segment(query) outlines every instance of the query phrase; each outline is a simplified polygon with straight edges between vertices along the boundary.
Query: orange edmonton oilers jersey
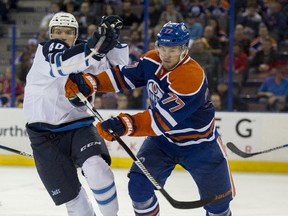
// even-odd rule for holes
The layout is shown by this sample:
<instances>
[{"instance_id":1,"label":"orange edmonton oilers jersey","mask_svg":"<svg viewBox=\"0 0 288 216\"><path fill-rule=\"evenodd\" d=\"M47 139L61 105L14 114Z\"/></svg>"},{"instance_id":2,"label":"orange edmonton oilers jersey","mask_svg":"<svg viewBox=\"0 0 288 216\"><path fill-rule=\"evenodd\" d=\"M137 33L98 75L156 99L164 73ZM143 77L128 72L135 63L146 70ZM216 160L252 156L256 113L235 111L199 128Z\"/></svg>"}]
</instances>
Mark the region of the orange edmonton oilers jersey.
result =
<instances>
[{"instance_id":1,"label":"orange edmonton oilers jersey","mask_svg":"<svg viewBox=\"0 0 288 216\"><path fill-rule=\"evenodd\" d=\"M201 66L188 55L184 58L178 66L171 71L166 71L161 64L161 61L156 51L153 50L148 52L142 57L137 65L119 66L119 65L97 75L100 82L98 89L99 92L122 92L143 86L146 87L147 93L150 100L150 106L147 110L133 115L137 129L131 136L163 136L176 145L183 146L215 141L218 135L215 128L215 122L214 118L215 110L212 104L208 99L208 83L204 72Z\"/></svg>"}]
</instances>

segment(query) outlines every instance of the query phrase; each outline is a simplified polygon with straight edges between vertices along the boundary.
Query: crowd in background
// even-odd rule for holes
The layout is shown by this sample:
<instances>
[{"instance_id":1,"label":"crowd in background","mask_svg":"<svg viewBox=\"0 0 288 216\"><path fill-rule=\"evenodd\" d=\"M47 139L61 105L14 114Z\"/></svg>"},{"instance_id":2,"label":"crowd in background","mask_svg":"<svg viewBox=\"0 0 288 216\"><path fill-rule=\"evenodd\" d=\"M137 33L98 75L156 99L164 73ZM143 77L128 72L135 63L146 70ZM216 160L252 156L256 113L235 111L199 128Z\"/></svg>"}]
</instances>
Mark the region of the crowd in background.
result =
<instances>
[{"instance_id":1,"label":"crowd in background","mask_svg":"<svg viewBox=\"0 0 288 216\"><path fill-rule=\"evenodd\" d=\"M288 69L288 2L284 0L235 0L235 20L233 54L233 111L244 111L249 110L249 98L244 93L245 88L254 83L257 89L252 96L257 102L264 104L267 111L287 111L286 101L288 97L288 83L286 76ZM189 55L203 66L210 86L211 100L218 111L227 111L228 94L229 55L228 51L229 45L229 18L230 6L228 0L217 1L213 0L150 0L148 9L149 15L148 27L149 49L153 49L157 34L163 25L169 21L176 22L185 22L190 30ZM29 39L27 43L27 50L19 55L16 60L16 70L17 74L16 85L16 105L21 108L26 76L32 63L37 44L48 39L48 24L52 16L59 11L65 11L73 14L79 22L79 39L87 40L96 29L102 16L116 14L122 17L124 21L124 26L120 36L120 41L129 43L130 53L130 64L135 64L144 52L144 0L106 0L102 1L76 0L65 0L63 1L51 1L50 11L41 20L38 31L33 38ZM99 108L114 109L140 109L146 106L146 100L141 88L135 91L117 95L112 93L96 94L95 106ZM1 79L0 88L0 106L10 106L9 100L11 91L11 66L8 66ZM12 1L1 1L1 5L5 4L6 10L0 9L0 21L9 23L9 9L17 8L17 0Z\"/></svg>"}]
</instances>

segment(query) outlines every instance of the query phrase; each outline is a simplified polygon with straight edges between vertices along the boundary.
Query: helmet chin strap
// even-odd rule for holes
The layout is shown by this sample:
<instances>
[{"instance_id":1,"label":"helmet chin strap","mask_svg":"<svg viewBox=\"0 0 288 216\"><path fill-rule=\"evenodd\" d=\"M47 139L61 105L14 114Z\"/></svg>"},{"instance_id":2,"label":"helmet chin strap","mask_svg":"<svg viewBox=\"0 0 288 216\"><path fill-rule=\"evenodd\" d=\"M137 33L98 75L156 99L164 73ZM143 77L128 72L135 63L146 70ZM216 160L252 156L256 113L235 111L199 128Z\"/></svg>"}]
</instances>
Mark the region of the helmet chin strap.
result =
<instances>
[{"instance_id":1,"label":"helmet chin strap","mask_svg":"<svg viewBox=\"0 0 288 216\"><path fill-rule=\"evenodd\" d=\"M184 49L181 54L179 59L179 63L177 65L184 59L188 52L188 48L186 47L184 47Z\"/></svg>"},{"instance_id":2,"label":"helmet chin strap","mask_svg":"<svg viewBox=\"0 0 288 216\"><path fill-rule=\"evenodd\" d=\"M175 69L182 61L186 56L188 52L188 48L187 47L183 47L184 49L180 55L178 63L173 67L174 68L168 69L171 71Z\"/></svg>"}]
</instances>

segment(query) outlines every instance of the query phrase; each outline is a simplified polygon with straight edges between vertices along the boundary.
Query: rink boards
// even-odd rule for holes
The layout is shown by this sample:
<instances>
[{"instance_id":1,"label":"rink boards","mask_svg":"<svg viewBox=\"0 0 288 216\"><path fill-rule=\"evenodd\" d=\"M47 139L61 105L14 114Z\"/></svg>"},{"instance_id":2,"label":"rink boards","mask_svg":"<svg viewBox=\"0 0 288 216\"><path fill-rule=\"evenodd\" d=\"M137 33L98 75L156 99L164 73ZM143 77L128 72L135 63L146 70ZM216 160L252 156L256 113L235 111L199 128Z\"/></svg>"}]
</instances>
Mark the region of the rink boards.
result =
<instances>
[{"instance_id":1,"label":"rink boards","mask_svg":"<svg viewBox=\"0 0 288 216\"><path fill-rule=\"evenodd\" d=\"M288 143L288 132L287 130L288 114L280 113L262 113L218 112L216 115L216 125L224 143L232 142L243 151L249 152L257 152L283 145ZM233 153L228 149L226 149L232 171L270 172L288 173L288 147L282 149L248 158L241 158ZM25 152L31 153L29 141L25 128L25 120L22 109L14 108L15 109L1 108L0 117L0 145L7 146ZM132 160L121 146L116 142L108 142L107 145L112 157L112 167L117 168L127 168L131 165ZM32 159L2 150L0 150L0 165L12 165L35 166ZM144 138L123 137L123 139L133 152L136 154ZM131 114L138 112L137 110L98 110L104 119L106 119L113 115L115 116L121 112L127 112ZM181 170L181 167L176 168Z\"/></svg>"}]
</instances>

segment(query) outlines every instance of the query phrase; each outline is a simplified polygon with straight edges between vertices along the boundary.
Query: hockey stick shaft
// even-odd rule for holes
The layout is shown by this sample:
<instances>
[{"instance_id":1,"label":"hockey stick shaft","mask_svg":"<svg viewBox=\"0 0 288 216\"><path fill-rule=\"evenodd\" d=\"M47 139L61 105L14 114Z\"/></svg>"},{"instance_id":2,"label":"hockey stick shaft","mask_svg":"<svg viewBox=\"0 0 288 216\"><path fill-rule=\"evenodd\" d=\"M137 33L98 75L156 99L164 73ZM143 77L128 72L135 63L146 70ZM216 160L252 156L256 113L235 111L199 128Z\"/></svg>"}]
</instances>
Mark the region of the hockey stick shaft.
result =
<instances>
[{"instance_id":1,"label":"hockey stick shaft","mask_svg":"<svg viewBox=\"0 0 288 216\"><path fill-rule=\"evenodd\" d=\"M261 154L267 153L273 151L288 147L288 144L286 144L272 148L265 150L257 152L251 153L247 153L243 151L240 150L236 145L231 142L228 142L227 145L228 148L234 153L241 157L246 158Z\"/></svg>"},{"instance_id":2,"label":"hockey stick shaft","mask_svg":"<svg viewBox=\"0 0 288 216\"><path fill-rule=\"evenodd\" d=\"M68 68L73 67L83 62L84 62L89 59L94 55L97 54L97 53L104 41L105 41L106 37L105 35L102 35L99 39L97 43L91 53L82 60L73 64L72 64L65 66L61 66L57 67L57 70L63 70L64 68ZM115 24L111 24L111 27L114 28L115 26Z\"/></svg>"},{"instance_id":3,"label":"hockey stick shaft","mask_svg":"<svg viewBox=\"0 0 288 216\"><path fill-rule=\"evenodd\" d=\"M33 158L33 155L25 152L14 149L6 146L0 145L0 149L1 149L12 152L17 154L31 158Z\"/></svg>"},{"instance_id":4,"label":"hockey stick shaft","mask_svg":"<svg viewBox=\"0 0 288 216\"><path fill-rule=\"evenodd\" d=\"M166 191L150 173L143 164L120 137L119 135L111 130L109 132L115 139L124 149L133 160L134 162L144 174L150 181L156 189L160 191L162 194L174 208L185 209L190 209L202 207L210 203L215 200L216 196L213 196L195 201L178 201L172 198ZM92 105L85 97L82 93L78 92L76 94L79 99L83 102L95 117L101 122L105 121L104 120L100 114L98 112Z\"/></svg>"}]
</instances>

